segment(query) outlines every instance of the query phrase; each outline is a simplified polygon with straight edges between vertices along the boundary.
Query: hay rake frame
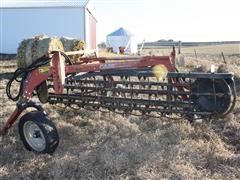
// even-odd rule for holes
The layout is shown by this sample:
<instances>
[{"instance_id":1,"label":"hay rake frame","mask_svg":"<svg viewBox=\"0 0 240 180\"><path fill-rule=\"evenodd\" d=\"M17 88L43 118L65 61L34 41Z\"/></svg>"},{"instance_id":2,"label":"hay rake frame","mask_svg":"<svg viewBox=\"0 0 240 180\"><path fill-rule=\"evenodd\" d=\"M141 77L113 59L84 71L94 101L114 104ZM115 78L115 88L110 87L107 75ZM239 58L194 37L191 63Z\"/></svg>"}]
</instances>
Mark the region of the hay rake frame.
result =
<instances>
[{"instance_id":1,"label":"hay rake frame","mask_svg":"<svg viewBox=\"0 0 240 180\"><path fill-rule=\"evenodd\" d=\"M19 97L10 99L18 100L16 108L3 127L0 131L1 136L6 134L11 127L25 109L29 107L33 107L46 116L44 109L39 105L31 101L34 91L38 91L40 102L54 104L60 103L69 106L76 106L82 108L89 106L98 109L102 107L114 111L120 111L126 114L130 114L135 111L141 112L143 114L148 114L155 112L165 115L174 113L185 117L191 120L196 116L201 118L218 116L219 117L224 116L231 112L234 107L236 100L236 95L233 74L229 73L182 73L178 72L175 66L175 47L169 56L122 57L113 57L109 58L103 57L81 58L79 62L72 63L69 57L65 53L59 52L53 52L44 57L40 58L39 61L44 63L26 68L24 77L21 82ZM54 132L55 141L48 143L48 138L44 133L46 130L38 123L39 131L36 127L30 124L29 127L35 127L32 136L39 138L38 131L43 133L46 140L42 142L46 147L44 150L35 148L41 141L37 140L33 141L26 139L26 134L22 133L22 139L27 149L40 153L53 153L58 144L58 134ZM168 72L164 82L154 76L153 67L159 65L163 66ZM33 114L20 119L20 128L24 133L25 124L25 119L37 116ZM55 131L57 130L51 123L47 123ZM96 81L97 76L102 78ZM70 55L75 54L71 51ZM156 78L155 82L152 78ZM47 122L46 118L42 118Z\"/></svg>"}]
</instances>

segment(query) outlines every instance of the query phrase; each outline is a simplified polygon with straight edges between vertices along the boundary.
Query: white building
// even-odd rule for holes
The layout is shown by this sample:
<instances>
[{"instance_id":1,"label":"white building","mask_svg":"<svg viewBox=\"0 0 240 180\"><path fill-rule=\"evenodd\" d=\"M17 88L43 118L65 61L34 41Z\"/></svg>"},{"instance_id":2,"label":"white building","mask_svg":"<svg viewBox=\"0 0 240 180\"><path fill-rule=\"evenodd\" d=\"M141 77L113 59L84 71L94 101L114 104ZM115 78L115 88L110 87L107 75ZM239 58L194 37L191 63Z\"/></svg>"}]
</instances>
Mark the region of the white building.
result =
<instances>
[{"instance_id":1,"label":"white building","mask_svg":"<svg viewBox=\"0 0 240 180\"><path fill-rule=\"evenodd\" d=\"M108 48L113 48L113 52L119 52L119 47L123 47L125 48L125 52L130 53L137 53L137 44L135 40L134 35L123 28L120 28L115 31L107 35L106 40L106 44Z\"/></svg>"},{"instance_id":2,"label":"white building","mask_svg":"<svg viewBox=\"0 0 240 180\"><path fill-rule=\"evenodd\" d=\"M69 37L78 38L86 42L87 49L96 49L96 19L94 15L94 6L93 1L87 0L54 0L18 1L12 1L4 0L6 1L1 1L0 6L0 53L12 54L17 52L18 45L23 39L31 37L42 34L46 34L48 36L59 36L57 37L65 36Z\"/></svg>"}]
</instances>

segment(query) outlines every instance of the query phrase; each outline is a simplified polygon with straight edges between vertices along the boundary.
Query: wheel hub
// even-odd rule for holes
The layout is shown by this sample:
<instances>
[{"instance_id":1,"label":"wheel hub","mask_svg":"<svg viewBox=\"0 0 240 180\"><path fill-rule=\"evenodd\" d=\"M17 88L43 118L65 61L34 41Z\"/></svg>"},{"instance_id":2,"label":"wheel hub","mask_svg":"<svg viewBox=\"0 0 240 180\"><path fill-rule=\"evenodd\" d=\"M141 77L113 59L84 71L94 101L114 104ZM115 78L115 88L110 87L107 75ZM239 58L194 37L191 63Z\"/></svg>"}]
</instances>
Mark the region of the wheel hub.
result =
<instances>
[{"instance_id":1,"label":"wheel hub","mask_svg":"<svg viewBox=\"0 0 240 180\"><path fill-rule=\"evenodd\" d=\"M23 127L23 132L26 139L26 140L31 147L35 150L40 152L40 151L44 150L46 145L46 141L42 131L41 130L38 125L31 121L29 121L25 123Z\"/></svg>"}]
</instances>

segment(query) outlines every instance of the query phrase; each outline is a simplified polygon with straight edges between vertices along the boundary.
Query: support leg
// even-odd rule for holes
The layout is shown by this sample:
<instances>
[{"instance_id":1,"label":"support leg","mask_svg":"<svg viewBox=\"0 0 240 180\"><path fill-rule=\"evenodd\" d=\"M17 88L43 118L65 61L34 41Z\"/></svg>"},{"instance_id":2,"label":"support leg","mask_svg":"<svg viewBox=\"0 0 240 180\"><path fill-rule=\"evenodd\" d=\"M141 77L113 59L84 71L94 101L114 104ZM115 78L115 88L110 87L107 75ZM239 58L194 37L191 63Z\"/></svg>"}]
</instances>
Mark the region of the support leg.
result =
<instances>
[{"instance_id":1,"label":"support leg","mask_svg":"<svg viewBox=\"0 0 240 180\"><path fill-rule=\"evenodd\" d=\"M19 107L17 107L7 121L2 129L0 129L0 135L5 135L8 131L9 127L10 129L11 127L20 115L21 114L23 110L18 108Z\"/></svg>"}]
</instances>

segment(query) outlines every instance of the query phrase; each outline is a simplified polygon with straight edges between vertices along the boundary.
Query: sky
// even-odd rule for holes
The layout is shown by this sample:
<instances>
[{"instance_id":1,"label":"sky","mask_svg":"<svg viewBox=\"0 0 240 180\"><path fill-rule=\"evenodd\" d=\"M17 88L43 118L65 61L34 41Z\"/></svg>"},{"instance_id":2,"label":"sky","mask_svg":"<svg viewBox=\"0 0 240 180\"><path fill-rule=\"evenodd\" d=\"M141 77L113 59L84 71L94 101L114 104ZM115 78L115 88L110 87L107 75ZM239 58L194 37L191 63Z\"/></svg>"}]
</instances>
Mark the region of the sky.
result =
<instances>
[{"instance_id":1,"label":"sky","mask_svg":"<svg viewBox=\"0 0 240 180\"><path fill-rule=\"evenodd\" d=\"M240 0L92 0L95 4L95 11L94 13L98 22L97 25L97 42L99 43L106 40L106 35L122 27L134 34L138 43L140 43L144 40L149 41L156 41L162 39L172 39L178 41L240 41ZM13 1L15 0L0 0L0 4L3 2ZM83 1L81 0L60 0L58 1ZM39 0L20 0L25 1L34 2ZM54 2L58 0L48 0Z\"/></svg>"},{"instance_id":2,"label":"sky","mask_svg":"<svg viewBox=\"0 0 240 180\"><path fill-rule=\"evenodd\" d=\"M142 42L143 40L150 41L156 41L162 39L171 39L185 41L240 41L240 0L95 0L96 17L98 21L97 28L97 41L100 42L105 41L107 35L121 27L122 27L134 34L138 42Z\"/></svg>"}]
</instances>

